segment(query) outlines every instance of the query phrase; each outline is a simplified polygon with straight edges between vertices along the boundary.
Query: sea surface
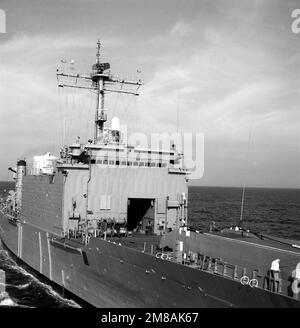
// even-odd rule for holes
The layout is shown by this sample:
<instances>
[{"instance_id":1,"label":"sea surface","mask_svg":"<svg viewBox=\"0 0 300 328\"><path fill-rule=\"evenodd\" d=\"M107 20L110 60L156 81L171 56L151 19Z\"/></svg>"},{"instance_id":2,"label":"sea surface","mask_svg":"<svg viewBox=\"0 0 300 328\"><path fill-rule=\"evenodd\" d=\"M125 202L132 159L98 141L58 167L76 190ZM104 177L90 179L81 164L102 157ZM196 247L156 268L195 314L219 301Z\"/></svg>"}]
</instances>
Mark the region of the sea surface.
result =
<instances>
[{"instance_id":1,"label":"sea surface","mask_svg":"<svg viewBox=\"0 0 300 328\"><path fill-rule=\"evenodd\" d=\"M272 189L248 188L245 192L243 212L243 226L255 232L259 232L285 238L300 240L300 189ZM63 296L46 283L39 280L31 273L18 265L0 245L0 270L4 270L6 274L6 287L9 297L1 300L1 284L0 287L0 307L44 307L51 308L62 307L81 307L78 302ZM236 225L240 219L241 213L242 188L215 187L189 187L189 198L188 221L193 228L200 230L207 230L213 220L218 228ZM0 197L7 195L8 191L14 188L14 183L0 182Z\"/></svg>"},{"instance_id":2,"label":"sea surface","mask_svg":"<svg viewBox=\"0 0 300 328\"><path fill-rule=\"evenodd\" d=\"M300 189L279 189L257 188L245 188L244 203L242 215L242 226L253 231L284 238L300 240ZM214 187L189 187L189 197L188 220L189 224L194 227L203 230L208 230L210 222L214 221L217 227L226 227L238 224L241 216L242 188Z\"/></svg>"}]
</instances>

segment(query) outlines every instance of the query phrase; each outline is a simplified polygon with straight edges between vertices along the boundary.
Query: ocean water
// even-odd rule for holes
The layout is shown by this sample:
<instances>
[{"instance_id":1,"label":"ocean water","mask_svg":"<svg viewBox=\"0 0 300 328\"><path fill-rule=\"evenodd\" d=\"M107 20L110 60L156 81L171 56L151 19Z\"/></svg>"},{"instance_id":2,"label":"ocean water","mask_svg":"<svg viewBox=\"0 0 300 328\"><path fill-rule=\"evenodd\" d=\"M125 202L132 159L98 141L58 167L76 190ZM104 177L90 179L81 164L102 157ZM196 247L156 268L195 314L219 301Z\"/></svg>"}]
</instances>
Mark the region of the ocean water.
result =
<instances>
[{"instance_id":1,"label":"ocean water","mask_svg":"<svg viewBox=\"0 0 300 328\"><path fill-rule=\"evenodd\" d=\"M286 238L300 240L300 189L266 189L250 188L245 191L243 218L243 226L254 231ZM55 291L52 287L39 280L31 273L20 267L9 255L6 250L0 247L0 270L4 270L6 274L6 290L10 296L1 301L1 292L0 295L0 307L45 307L49 308L64 307L80 307L80 305L72 299L63 297L60 292ZM193 228L201 230L208 230L210 222L214 221L218 227L224 227L237 224L240 218L242 189L238 188L208 187L189 187L189 200L188 219L189 223ZM0 182L0 197L7 195L8 191L14 187L13 183Z\"/></svg>"},{"instance_id":2,"label":"ocean water","mask_svg":"<svg viewBox=\"0 0 300 328\"><path fill-rule=\"evenodd\" d=\"M253 231L284 238L300 240L300 189L282 189L246 188L244 197L243 218L242 226ZM188 218L189 224L195 228L203 230L207 230L211 221L215 222L217 227L223 227L235 225L239 222L241 211L242 188L214 187L189 187L189 201Z\"/></svg>"}]
</instances>

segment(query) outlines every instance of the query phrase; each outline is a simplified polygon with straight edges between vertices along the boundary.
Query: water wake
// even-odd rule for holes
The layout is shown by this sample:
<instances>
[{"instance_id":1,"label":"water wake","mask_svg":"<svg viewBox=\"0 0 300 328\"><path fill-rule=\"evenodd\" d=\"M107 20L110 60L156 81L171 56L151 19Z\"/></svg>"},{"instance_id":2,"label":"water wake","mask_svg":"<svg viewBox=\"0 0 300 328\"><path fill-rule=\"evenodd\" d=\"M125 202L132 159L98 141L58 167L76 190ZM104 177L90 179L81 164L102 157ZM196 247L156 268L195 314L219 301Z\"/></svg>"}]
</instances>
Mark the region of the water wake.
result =
<instances>
[{"instance_id":1,"label":"water wake","mask_svg":"<svg viewBox=\"0 0 300 328\"><path fill-rule=\"evenodd\" d=\"M8 307L12 307L29 308L33 308L33 307L20 304L19 304L13 300L15 299L9 297L6 293L0 293L0 307L3 306Z\"/></svg>"},{"instance_id":2,"label":"water wake","mask_svg":"<svg viewBox=\"0 0 300 328\"><path fill-rule=\"evenodd\" d=\"M3 286L12 288L21 289L19 290L27 288L31 285L31 282L24 284L20 285L16 285L3 283L0 282L0 286Z\"/></svg>"},{"instance_id":3,"label":"water wake","mask_svg":"<svg viewBox=\"0 0 300 328\"><path fill-rule=\"evenodd\" d=\"M14 300L6 295L4 294L6 293L0 293L0 306L17 307L19 306Z\"/></svg>"},{"instance_id":4,"label":"water wake","mask_svg":"<svg viewBox=\"0 0 300 328\"><path fill-rule=\"evenodd\" d=\"M18 285L10 284L5 284L6 288L7 287L15 288L20 290L28 288L31 285L36 288L37 287L41 288L44 291L56 301L63 305L71 307L80 308L81 306L74 301L70 299L65 298L55 291L51 286L47 284L42 282L38 279L32 274L21 267L17 265L17 263L9 256L8 252L4 250L0 250L0 254L1 258L0 260L3 267L16 272L20 273L24 277L26 277L30 280L27 283ZM28 307L16 303L13 299L9 298L4 298L1 302L1 292L0 294L0 306L9 306Z\"/></svg>"}]
</instances>

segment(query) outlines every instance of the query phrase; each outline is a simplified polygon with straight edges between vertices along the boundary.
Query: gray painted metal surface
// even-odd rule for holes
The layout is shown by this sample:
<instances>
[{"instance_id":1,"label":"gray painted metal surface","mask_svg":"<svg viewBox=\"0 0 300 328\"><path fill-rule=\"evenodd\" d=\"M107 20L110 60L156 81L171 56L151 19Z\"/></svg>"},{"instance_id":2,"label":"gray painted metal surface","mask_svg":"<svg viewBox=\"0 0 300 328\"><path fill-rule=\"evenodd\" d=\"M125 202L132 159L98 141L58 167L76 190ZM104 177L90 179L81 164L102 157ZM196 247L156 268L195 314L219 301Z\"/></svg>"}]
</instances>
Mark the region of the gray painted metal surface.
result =
<instances>
[{"instance_id":1,"label":"gray painted metal surface","mask_svg":"<svg viewBox=\"0 0 300 328\"><path fill-rule=\"evenodd\" d=\"M149 254L145 254L137 250L111 243L98 238L92 238L89 244L83 247L81 252L72 251L70 248L58 247L50 242L51 237L48 233L25 223L23 229L23 261L38 271L40 267L39 234L42 238L43 260L43 274L51 280L61 285L83 299L98 307L230 307L234 306L245 307L300 307L299 302L287 297L265 291L261 289L241 285L240 282L172 262L159 259ZM10 229L7 217L0 213L1 237L5 245L10 249L16 249L17 229ZM55 258L51 268L51 262Z\"/></svg>"}]
</instances>

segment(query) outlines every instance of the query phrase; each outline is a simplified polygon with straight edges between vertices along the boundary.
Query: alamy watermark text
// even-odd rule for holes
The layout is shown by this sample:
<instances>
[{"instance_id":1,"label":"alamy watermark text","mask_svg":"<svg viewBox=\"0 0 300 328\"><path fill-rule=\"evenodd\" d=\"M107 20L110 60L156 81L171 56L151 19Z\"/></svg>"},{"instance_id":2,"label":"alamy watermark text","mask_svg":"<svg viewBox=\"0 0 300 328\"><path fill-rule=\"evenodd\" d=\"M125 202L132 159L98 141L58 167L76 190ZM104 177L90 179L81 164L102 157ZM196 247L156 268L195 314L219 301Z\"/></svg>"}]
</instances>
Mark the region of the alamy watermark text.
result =
<instances>
[{"instance_id":1,"label":"alamy watermark text","mask_svg":"<svg viewBox=\"0 0 300 328\"><path fill-rule=\"evenodd\" d=\"M299 33L300 33L300 9L294 9L291 14L291 17L294 18L295 18L292 23L291 28L292 32L296 34Z\"/></svg>"}]
</instances>

